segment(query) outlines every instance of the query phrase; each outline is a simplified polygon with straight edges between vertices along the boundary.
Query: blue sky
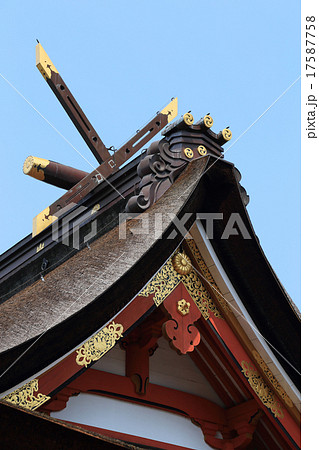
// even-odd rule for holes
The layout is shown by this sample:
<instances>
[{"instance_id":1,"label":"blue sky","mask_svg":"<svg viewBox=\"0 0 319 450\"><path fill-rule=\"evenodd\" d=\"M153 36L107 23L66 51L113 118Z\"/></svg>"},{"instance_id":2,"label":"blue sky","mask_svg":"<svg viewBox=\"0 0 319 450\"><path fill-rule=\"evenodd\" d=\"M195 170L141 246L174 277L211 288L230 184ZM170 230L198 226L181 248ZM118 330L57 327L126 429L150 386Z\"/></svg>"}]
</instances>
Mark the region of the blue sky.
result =
<instances>
[{"instance_id":1,"label":"blue sky","mask_svg":"<svg viewBox=\"0 0 319 450\"><path fill-rule=\"evenodd\" d=\"M214 119L213 130L217 132L227 126L233 131L233 142L300 76L300 2L288 0L263 2L230 0L224 1L181 0L145 1L84 1L26 2L11 0L0 3L0 71L32 104L50 122L96 167L97 163L77 131L35 67L35 52L36 38L40 41L91 122L107 146L119 146L175 96L179 98L179 115L191 110L196 121L209 111ZM300 79L226 154L224 158L236 164L242 175L242 184L250 195L249 214L264 251L276 273L295 302L300 308ZM33 217L63 194L62 190L27 177L22 172L22 165L28 155L38 156L90 171L88 163L71 147L0 77L0 126L2 215L1 222L0 254L31 232Z\"/></svg>"}]
</instances>

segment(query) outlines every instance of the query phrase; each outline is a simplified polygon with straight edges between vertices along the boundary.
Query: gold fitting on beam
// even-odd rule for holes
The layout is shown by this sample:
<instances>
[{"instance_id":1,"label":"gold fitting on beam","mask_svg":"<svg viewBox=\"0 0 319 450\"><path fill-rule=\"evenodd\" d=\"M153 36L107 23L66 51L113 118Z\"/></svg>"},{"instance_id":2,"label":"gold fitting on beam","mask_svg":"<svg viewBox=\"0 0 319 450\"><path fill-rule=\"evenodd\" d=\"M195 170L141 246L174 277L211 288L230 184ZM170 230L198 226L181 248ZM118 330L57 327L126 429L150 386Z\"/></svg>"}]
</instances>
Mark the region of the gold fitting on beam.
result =
<instances>
[{"instance_id":1,"label":"gold fitting on beam","mask_svg":"<svg viewBox=\"0 0 319 450\"><path fill-rule=\"evenodd\" d=\"M222 134L223 138L227 141L231 140L232 136L232 134L231 130L230 130L227 128L222 130Z\"/></svg>"},{"instance_id":2,"label":"gold fitting on beam","mask_svg":"<svg viewBox=\"0 0 319 450\"><path fill-rule=\"evenodd\" d=\"M53 223L58 217L50 215L50 207L48 207L40 213L36 216L35 216L33 220L33 224L32 237L36 236L37 235L47 227Z\"/></svg>"},{"instance_id":3,"label":"gold fitting on beam","mask_svg":"<svg viewBox=\"0 0 319 450\"><path fill-rule=\"evenodd\" d=\"M192 149L190 148L185 148L184 151L185 156L189 159L193 158L194 154Z\"/></svg>"},{"instance_id":4,"label":"gold fitting on beam","mask_svg":"<svg viewBox=\"0 0 319 450\"><path fill-rule=\"evenodd\" d=\"M43 181L45 177L43 169L49 165L50 161L45 159L32 156L29 156L25 161L23 165L23 173L39 180Z\"/></svg>"},{"instance_id":5,"label":"gold fitting on beam","mask_svg":"<svg viewBox=\"0 0 319 450\"><path fill-rule=\"evenodd\" d=\"M37 247L36 252L37 253L44 249L44 242L40 243Z\"/></svg>"},{"instance_id":6,"label":"gold fitting on beam","mask_svg":"<svg viewBox=\"0 0 319 450\"><path fill-rule=\"evenodd\" d=\"M175 98L160 112L163 114L167 115L168 123L172 121L177 115L178 111L178 100L179 99Z\"/></svg>"},{"instance_id":7,"label":"gold fitting on beam","mask_svg":"<svg viewBox=\"0 0 319 450\"><path fill-rule=\"evenodd\" d=\"M185 123L185 124L189 125L189 126L193 124L194 120L193 115L190 113L186 113L183 115L183 119Z\"/></svg>"},{"instance_id":8,"label":"gold fitting on beam","mask_svg":"<svg viewBox=\"0 0 319 450\"><path fill-rule=\"evenodd\" d=\"M36 47L36 66L42 75L46 80L51 78L51 73L52 71L56 73L58 73L58 71L52 62L40 43L38 43Z\"/></svg>"},{"instance_id":9,"label":"gold fitting on beam","mask_svg":"<svg viewBox=\"0 0 319 450\"><path fill-rule=\"evenodd\" d=\"M100 208L100 204L96 203L98 204L95 204L91 211L91 215L95 214Z\"/></svg>"},{"instance_id":10,"label":"gold fitting on beam","mask_svg":"<svg viewBox=\"0 0 319 450\"><path fill-rule=\"evenodd\" d=\"M213 118L209 115L205 115L203 119L203 121L204 125L208 128L211 128L213 125Z\"/></svg>"}]
</instances>

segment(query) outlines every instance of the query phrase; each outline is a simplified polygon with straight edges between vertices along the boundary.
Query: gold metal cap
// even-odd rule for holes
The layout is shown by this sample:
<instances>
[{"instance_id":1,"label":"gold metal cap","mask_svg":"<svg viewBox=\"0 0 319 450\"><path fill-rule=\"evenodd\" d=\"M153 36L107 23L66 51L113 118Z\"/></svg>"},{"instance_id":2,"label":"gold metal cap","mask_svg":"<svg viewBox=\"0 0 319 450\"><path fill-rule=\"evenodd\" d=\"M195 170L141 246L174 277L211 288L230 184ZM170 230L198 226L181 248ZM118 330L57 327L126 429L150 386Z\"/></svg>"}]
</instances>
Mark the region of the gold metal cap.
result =
<instances>
[{"instance_id":1,"label":"gold metal cap","mask_svg":"<svg viewBox=\"0 0 319 450\"><path fill-rule=\"evenodd\" d=\"M178 100L179 99L175 98L162 110L161 109L161 113L167 115L168 117L168 123L172 121L177 115L178 111Z\"/></svg>"},{"instance_id":2,"label":"gold metal cap","mask_svg":"<svg viewBox=\"0 0 319 450\"><path fill-rule=\"evenodd\" d=\"M39 180L44 180L44 172L40 169L44 169L50 162L49 160L32 156L29 156L25 161L23 165L23 173Z\"/></svg>"},{"instance_id":3,"label":"gold metal cap","mask_svg":"<svg viewBox=\"0 0 319 450\"><path fill-rule=\"evenodd\" d=\"M42 75L45 79L51 79L51 71L58 73L58 71L52 62L40 43L38 43L36 47L36 66Z\"/></svg>"},{"instance_id":4,"label":"gold metal cap","mask_svg":"<svg viewBox=\"0 0 319 450\"><path fill-rule=\"evenodd\" d=\"M32 235L33 237L40 233L42 231L47 227L53 223L58 217L50 215L50 207L47 207L46 209L33 218L33 224Z\"/></svg>"}]
</instances>

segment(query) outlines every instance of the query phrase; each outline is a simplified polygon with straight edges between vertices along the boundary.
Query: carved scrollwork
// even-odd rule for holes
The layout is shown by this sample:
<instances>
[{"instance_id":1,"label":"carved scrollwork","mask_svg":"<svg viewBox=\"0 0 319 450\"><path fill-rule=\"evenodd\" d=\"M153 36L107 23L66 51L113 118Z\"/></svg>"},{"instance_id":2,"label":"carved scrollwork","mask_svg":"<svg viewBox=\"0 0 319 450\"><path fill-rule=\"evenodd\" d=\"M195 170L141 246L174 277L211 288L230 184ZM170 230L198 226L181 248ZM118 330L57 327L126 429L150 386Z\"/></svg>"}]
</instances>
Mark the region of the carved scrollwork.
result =
<instances>
[{"instance_id":1,"label":"carved scrollwork","mask_svg":"<svg viewBox=\"0 0 319 450\"><path fill-rule=\"evenodd\" d=\"M194 323L200 318L201 313L197 307L184 299L177 301L172 297L165 299L163 304L171 318L163 324L162 328L164 336L169 340L171 347L175 349L180 354L185 354L193 351L195 346L199 345L200 339L200 334Z\"/></svg>"},{"instance_id":2,"label":"carved scrollwork","mask_svg":"<svg viewBox=\"0 0 319 450\"><path fill-rule=\"evenodd\" d=\"M139 294L141 296L147 297L153 294L154 303L158 306L164 301L180 282L182 282L204 317L207 321L210 315L209 310L213 313L215 317L222 318L221 315L206 289L194 269L192 267L190 272L184 275L179 274L174 268L173 263L174 256L167 261L167 262Z\"/></svg>"},{"instance_id":3,"label":"carved scrollwork","mask_svg":"<svg viewBox=\"0 0 319 450\"><path fill-rule=\"evenodd\" d=\"M148 284L139 294L139 296L147 297L153 294L153 299L156 306L159 306L165 299L175 288L181 280L181 276L174 270L173 266L172 259L169 259L166 264L162 267Z\"/></svg>"},{"instance_id":4,"label":"carved scrollwork","mask_svg":"<svg viewBox=\"0 0 319 450\"><path fill-rule=\"evenodd\" d=\"M213 289L219 303L223 309L226 314L232 311L228 303L220 292L218 287L214 279L202 258L202 257L196 244L193 239L189 239L187 242L190 249L192 253L195 258L200 270L205 278L209 283Z\"/></svg>"},{"instance_id":5,"label":"carved scrollwork","mask_svg":"<svg viewBox=\"0 0 319 450\"><path fill-rule=\"evenodd\" d=\"M25 408L31 410L35 410L48 400L51 398L39 392L38 391L38 380L34 379L27 383L23 386L4 397L3 400L8 402Z\"/></svg>"},{"instance_id":6,"label":"carved scrollwork","mask_svg":"<svg viewBox=\"0 0 319 450\"><path fill-rule=\"evenodd\" d=\"M292 407L293 407L293 403L287 394L282 387L278 382L272 373L263 359L256 350L252 350L254 351L252 353L256 361L259 365L267 377L270 382L282 399L283 399L287 406Z\"/></svg>"},{"instance_id":7,"label":"carved scrollwork","mask_svg":"<svg viewBox=\"0 0 319 450\"><path fill-rule=\"evenodd\" d=\"M187 163L180 158L180 151L174 151L167 140L163 139L153 143L148 149L145 157L140 163L138 167L138 175L142 178L139 187L140 191L138 195L130 198L126 207L126 212L143 212L159 199L173 183L178 176L185 167Z\"/></svg>"},{"instance_id":8,"label":"carved scrollwork","mask_svg":"<svg viewBox=\"0 0 319 450\"><path fill-rule=\"evenodd\" d=\"M142 178L139 187L139 194L130 198L126 206L126 211L130 213L139 213L144 211L154 203L162 196L191 161L207 155L215 157L222 158L222 154L223 150L221 145L230 139L231 132L227 129L217 135L209 129L213 123L211 116L207 115L196 124L192 115L188 111L182 118L171 124L161 133L166 137L160 141L152 143L147 150L145 158L141 161L138 167L138 175Z\"/></svg>"},{"instance_id":9,"label":"carved scrollwork","mask_svg":"<svg viewBox=\"0 0 319 450\"><path fill-rule=\"evenodd\" d=\"M242 361L241 363L242 371L247 379L250 385L265 406L270 409L276 418L280 418L284 417L283 411L280 403L276 400L274 392L267 386L262 378L257 371L250 362Z\"/></svg>"},{"instance_id":10,"label":"carved scrollwork","mask_svg":"<svg viewBox=\"0 0 319 450\"><path fill-rule=\"evenodd\" d=\"M77 350L76 363L79 365L83 365L86 367L94 361L98 360L112 348L113 348L117 340L118 340L122 337L123 329L123 325L117 324L113 321L111 324L105 327L101 330L94 336L85 343Z\"/></svg>"},{"instance_id":11,"label":"carved scrollwork","mask_svg":"<svg viewBox=\"0 0 319 450\"><path fill-rule=\"evenodd\" d=\"M170 341L170 346L174 349L180 354L185 354L193 351L195 347L200 343L200 334L198 330L194 325L190 324L185 328L182 323L172 319L163 324L163 330L164 336Z\"/></svg>"}]
</instances>

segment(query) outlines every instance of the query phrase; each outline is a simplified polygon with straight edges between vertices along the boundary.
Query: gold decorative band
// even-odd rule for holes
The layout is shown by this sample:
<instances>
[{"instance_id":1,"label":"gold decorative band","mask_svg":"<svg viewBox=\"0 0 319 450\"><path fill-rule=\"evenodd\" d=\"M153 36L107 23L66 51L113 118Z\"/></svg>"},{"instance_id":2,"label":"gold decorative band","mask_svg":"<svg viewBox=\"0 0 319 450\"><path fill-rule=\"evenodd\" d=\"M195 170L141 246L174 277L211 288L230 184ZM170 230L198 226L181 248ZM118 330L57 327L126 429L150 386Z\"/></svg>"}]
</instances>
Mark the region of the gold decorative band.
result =
<instances>
[{"instance_id":1,"label":"gold decorative band","mask_svg":"<svg viewBox=\"0 0 319 450\"><path fill-rule=\"evenodd\" d=\"M292 401L274 376L263 359L256 350L253 350L252 353L256 361L263 371L272 385L280 396L285 402L287 406L292 407L293 407L293 403Z\"/></svg>"},{"instance_id":2,"label":"gold decorative band","mask_svg":"<svg viewBox=\"0 0 319 450\"><path fill-rule=\"evenodd\" d=\"M228 303L220 292L218 287L214 279L204 261L194 240L188 238L187 243L203 275L208 282L211 286L215 294L220 305L223 309L226 314L228 314L231 312L231 308Z\"/></svg>"},{"instance_id":3,"label":"gold decorative band","mask_svg":"<svg viewBox=\"0 0 319 450\"><path fill-rule=\"evenodd\" d=\"M38 380L34 379L27 383L23 386L4 397L3 400L8 402L25 408L31 410L35 410L45 402L51 398L45 395L38 392Z\"/></svg>"},{"instance_id":4,"label":"gold decorative band","mask_svg":"<svg viewBox=\"0 0 319 450\"><path fill-rule=\"evenodd\" d=\"M184 258L185 253L177 253L167 261L167 262L139 294L139 296L147 297L153 294L153 300L156 306L159 306L171 293L181 281L185 287L206 320L210 317L210 310L216 318L224 319L221 315L205 287L202 283L197 273L191 265L191 271L181 274L176 270L176 261L174 268L173 261L178 254L180 261ZM188 265L188 259L185 266L186 268Z\"/></svg>"},{"instance_id":5,"label":"gold decorative band","mask_svg":"<svg viewBox=\"0 0 319 450\"><path fill-rule=\"evenodd\" d=\"M77 351L76 362L78 365L87 367L91 362L99 360L103 356L111 349L122 336L123 330L124 330L123 325L117 324L113 321L112 323L105 327L81 346Z\"/></svg>"},{"instance_id":6,"label":"gold decorative band","mask_svg":"<svg viewBox=\"0 0 319 450\"><path fill-rule=\"evenodd\" d=\"M165 265L161 268L147 285L138 295L144 297L148 297L149 295L153 295L153 300L156 306L159 306L165 299L175 288L180 282L182 277L174 270L173 265L172 258L170 258Z\"/></svg>"},{"instance_id":7,"label":"gold decorative band","mask_svg":"<svg viewBox=\"0 0 319 450\"><path fill-rule=\"evenodd\" d=\"M250 385L265 406L270 409L276 418L283 418L284 416L280 403L276 400L274 392L264 383L264 381L257 371L250 362L242 361L241 363L242 371L247 379Z\"/></svg>"}]
</instances>

